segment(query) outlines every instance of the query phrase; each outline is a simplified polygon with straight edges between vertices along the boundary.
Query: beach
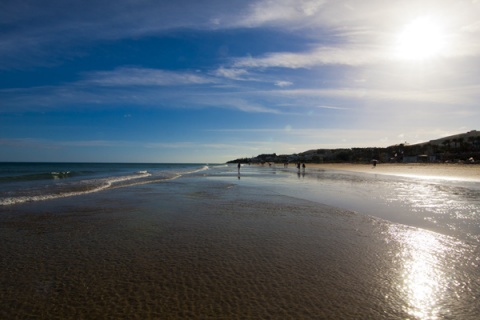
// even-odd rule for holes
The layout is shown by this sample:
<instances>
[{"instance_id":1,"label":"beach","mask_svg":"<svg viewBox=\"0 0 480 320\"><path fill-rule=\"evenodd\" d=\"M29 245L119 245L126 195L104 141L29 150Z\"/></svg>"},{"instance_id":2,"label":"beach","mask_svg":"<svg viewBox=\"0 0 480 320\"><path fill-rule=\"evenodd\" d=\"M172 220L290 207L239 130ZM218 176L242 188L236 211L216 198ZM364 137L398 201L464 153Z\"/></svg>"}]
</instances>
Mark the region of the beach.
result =
<instances>
[{"instance_id":1,"label":"beach","mask_svg":"<svg viewBox=\"0 0 480 320\"><path fill-rule=\"evenodd\" d=\"M370 164L328 163L323 164L306 164L311 168L334 170L342 170L356 172L382 174L404 176L413 176L434 177L450 179L475 180L480 181L480 165L476 164L441 163L379 163L374 167Z\"/></svg>"},{"instance_id":2,"label":"beach","mask_svg":"<svg viewBox=\"0 0 480 320\"><path fill-rule=\"evenodd\" d=\"M407 217L408 222L400 223L370 213L357 199L366 195L362 192L357 196L354 190L400 185L409 190L407 185L422 184L437 193L446 188L465 191L448 199L458 203L467 196L470 207L464 210L480 215L477 185L456 185L385 175L385 178L345 169L307 166L305 173L297 173L295 168L243 166L238 174L236 166L221 165L190 173L171 179L108 189L94 193L0 207L1 275L0 318L11 319L245 319L476 319L480 307L479 234L473 221L470 227L457 234L449 229L450 220L436 232L420 226L410 217L418 214L416 205L400 197L396 200L406 204L395 213ZM437 225L441 225L440 212L454 209L439 205L438 210L428 207L423 214L437 215ZM325 204L321 194L332 200L343 189L337 205ZM347 194L356 210L348 210ZM471 220L462 220L460 226Z\"/></svg>"}]
</instances>

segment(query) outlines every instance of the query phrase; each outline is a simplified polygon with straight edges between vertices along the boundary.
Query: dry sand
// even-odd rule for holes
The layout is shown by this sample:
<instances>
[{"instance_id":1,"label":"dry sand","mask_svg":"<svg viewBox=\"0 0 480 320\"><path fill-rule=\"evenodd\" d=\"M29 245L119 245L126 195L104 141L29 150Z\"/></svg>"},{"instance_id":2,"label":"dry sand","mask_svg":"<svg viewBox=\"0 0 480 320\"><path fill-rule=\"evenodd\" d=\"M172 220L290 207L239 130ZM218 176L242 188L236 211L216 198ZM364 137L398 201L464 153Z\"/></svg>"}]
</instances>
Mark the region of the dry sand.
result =
<instances>
[{"instance_id":1,"label":"dry sand","mask_svg":"<svg viewBox=\"0 0 480 320\"><path fill-rule=\"evenodd\" d=\"M358 172L402 176L421 176L436 177L444 179L448 179L471 180L480 181L480 165L472 164L433 164L429 163L425 164L416 163L404 164L383 164L381 163L374 167L370 164L354 164L341 163L337 164L307 164L307 168L311 168L331 170L337 170Z\"/></svg>"}]
</instances>

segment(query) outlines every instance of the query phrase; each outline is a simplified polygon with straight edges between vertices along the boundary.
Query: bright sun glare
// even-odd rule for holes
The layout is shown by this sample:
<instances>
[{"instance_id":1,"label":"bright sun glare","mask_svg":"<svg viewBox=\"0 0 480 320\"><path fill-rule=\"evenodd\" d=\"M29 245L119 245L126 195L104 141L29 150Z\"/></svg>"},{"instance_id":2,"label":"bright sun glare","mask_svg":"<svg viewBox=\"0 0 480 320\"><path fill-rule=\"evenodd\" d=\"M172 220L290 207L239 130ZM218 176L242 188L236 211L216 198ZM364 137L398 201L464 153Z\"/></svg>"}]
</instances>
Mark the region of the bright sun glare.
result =
<instances>
[{"instance_id":1,"label":"bright sun glare","mask_svg":"<svg viewBox=\"0 0 480 320\"><path fill-rule=\"evenodd\" d=\"M396 57L403 60L423 60L439 56L446 47L445 35L440 22L429 17L420 17L407 24L398 36L396 44Z\"/></svg>"}]
</instances>

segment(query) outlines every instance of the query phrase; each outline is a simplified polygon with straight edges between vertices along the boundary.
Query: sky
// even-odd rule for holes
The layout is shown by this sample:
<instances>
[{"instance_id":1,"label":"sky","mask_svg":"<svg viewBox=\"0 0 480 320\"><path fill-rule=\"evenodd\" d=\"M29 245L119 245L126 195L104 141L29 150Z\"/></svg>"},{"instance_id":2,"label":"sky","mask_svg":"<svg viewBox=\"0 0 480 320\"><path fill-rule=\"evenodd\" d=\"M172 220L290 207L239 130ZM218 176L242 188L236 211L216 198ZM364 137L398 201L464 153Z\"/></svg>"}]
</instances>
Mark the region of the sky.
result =
<instances>
[{"instance_id":1,"label":"sky","mask_svg":"<svg viewBox=\"0 0 480 320\"><path fill-rule=\"evenodd\" d=\"M480 0L360 0L228 0L158 0L0 0L0 161L222 163L229 160L267 153L290 154L324 148L383 147L403 143L413 144L480 128Z\"/></svg>"}]
</instances>

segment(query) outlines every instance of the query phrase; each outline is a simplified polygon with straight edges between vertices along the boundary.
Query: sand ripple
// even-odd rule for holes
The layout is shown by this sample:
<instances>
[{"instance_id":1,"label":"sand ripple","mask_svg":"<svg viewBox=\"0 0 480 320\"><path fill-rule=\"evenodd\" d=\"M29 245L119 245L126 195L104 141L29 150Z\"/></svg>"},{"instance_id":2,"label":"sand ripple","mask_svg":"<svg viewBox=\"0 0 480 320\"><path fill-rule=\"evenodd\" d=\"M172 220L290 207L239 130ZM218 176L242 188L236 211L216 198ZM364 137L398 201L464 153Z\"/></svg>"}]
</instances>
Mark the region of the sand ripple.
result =
<instances>
[{"instance_id":1,"label":"sand ripple","mask_svg":"<svg viewBox=\"0 0 480 320\"><path fill-rule=\"evenodd\" d=\"M210 187L183 184L176 180L176 190L155 186L133 188L94 196L82 204L66 207L61 201L29 213L28 208L1 216L1 318L10 319L40 318L47 319L287 319L349 318L380 319L453 318L474 319L479 306L474 296L480 292L478 249L448 237L371 218L301 200L268 193L259 189L213 183ZM428 300L414 285L415 280L424 282L431 295ZM427 273L415 275L422 263Z\"/></svg>"}]
</instances>

